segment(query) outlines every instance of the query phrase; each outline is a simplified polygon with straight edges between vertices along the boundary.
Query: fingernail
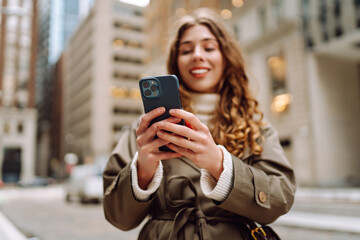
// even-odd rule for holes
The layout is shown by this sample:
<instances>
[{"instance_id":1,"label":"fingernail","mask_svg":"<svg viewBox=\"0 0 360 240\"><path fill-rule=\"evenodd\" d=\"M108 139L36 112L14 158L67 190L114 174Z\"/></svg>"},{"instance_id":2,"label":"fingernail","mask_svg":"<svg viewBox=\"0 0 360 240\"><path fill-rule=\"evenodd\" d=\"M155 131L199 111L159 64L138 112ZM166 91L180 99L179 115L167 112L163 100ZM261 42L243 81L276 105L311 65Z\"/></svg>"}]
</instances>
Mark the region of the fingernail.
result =
<instances>
[{"instance_id":1,"label":"fingernail","mask_svg":"<svg viewBox=\"0 0 360 240\"><path fill-rule=\"evenodd\" d=\"M159 127L163 127L165 125L164 122L159 122L158 125Z\"/></svg>"},{"instance_id":2,"label":"fingernail","mask_svg":"<svg viewBox=\"0 0 360 240\"><path fill-rule=\"evenodd\" d=\"M170 114L174 114L175 112L174 108L173 110L172 108L169 112Z\"/></svg>"}]
</instances>

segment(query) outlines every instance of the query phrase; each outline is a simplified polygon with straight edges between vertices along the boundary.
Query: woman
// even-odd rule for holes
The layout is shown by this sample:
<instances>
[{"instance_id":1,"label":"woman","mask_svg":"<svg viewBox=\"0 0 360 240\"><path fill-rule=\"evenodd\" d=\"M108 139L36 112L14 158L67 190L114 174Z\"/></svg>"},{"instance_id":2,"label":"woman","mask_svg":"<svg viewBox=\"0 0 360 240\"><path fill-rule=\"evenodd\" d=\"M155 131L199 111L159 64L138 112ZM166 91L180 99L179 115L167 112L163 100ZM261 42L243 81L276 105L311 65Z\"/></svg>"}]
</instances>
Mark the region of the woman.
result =
<instances>
[{"instance_id":1,"label":"woman","mask_svg":"<svg viewBox=\"0 0 360 240\"><path fill-rule=\"evenodd\" d=\"M277 134L273 127L262 120L262 114L258 109L258 102L251 96L241 54L235 40L228 33L224 24L218 16L210 10L200 9L192 14L182 18L171 43L167 66L169 74L175 74L179 77L181 98L184 110L176 109L170 111L172 117L152 125L148 128L150 121L165 112L163 108L156 109L142 116L140 120L123 133L104 172L104 210L107 220L122 230L128 230L138 226L148 215L149 219L140 232L139 239L251 239L246 224L249 219L264 225L270 223L289 211L294 199L295 187L294 173L281 148ZM174 152L160 152L157 148L165 144ZM183 119L188 123L188 127L175 124ZM156 134L159 138L154 140Z\"/></svg>"}]
</instances>

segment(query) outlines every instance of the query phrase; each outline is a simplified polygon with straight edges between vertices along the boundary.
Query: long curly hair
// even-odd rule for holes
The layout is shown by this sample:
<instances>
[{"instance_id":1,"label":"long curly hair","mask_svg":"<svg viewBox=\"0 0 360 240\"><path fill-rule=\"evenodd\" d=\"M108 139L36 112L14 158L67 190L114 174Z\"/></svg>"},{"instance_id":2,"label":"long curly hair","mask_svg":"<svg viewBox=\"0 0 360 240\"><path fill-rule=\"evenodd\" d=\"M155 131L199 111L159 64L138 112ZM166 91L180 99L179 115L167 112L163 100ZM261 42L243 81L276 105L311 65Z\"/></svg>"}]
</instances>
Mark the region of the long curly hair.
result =
<instances>
[{"instance_id":1,"label":"long curly hair","mask_svg":"<svg viewBox=\"0 0 360 240\"><path fill-rule=\"evenodd\" d=\"M217 13L209 9L202 8L195 11L191 14L183 17L177 22L177 26L173 28L175 31L173 38L170 42L170 50L167 61L167 69L169 74L174 74L179 77L180 87L180 94L183 107L186 111L195 112L192 108L190 91L182 80L177 62L179 53L179 43L184 32L188 29L196 25L205 25L217 39L222 55L225 61L223 76L218 85L217 91L220 95L220 99L213 116L209 122L208 126L215 142L226 147L229 152L240 158L244 156L245 151L250 150L249 154L256 155L260 155L262 151L260 143L261 135L260 128L262 124L263 114L258 108L258 102L251 94L249 87L249 81L244 68L244 61L240 49L236 40L229 33L225 24Z\"/></svg>"}]
</instances>

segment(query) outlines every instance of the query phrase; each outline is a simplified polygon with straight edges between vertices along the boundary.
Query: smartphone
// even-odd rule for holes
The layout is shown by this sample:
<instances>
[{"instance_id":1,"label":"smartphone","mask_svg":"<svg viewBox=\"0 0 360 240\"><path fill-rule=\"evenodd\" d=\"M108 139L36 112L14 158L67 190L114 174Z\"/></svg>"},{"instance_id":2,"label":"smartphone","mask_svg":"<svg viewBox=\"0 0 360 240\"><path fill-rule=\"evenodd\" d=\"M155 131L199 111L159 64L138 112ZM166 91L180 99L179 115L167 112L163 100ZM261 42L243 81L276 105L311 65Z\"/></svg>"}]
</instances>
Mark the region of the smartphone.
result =
<instances>
[{"instance_id":1,"label":"smartphone","mask_svg":"<svg viewBox=\"0 0 360 240\"><path fill-rule=\"evenodd\" d=\"M156 108L161 107L165 107L165 113L151 121L150 126L154 123L165 119L170 117L169 110L172 109L182 109L179 91L179 83L178 78L174 75L165 75L163 76L157 76L144 78L140 79L139 84L141 94L145 113L147 113ZM165 146L159 147L160 151L173 151ZM185 125L185 121L181 120L178 124ZM157 138L157 136L154 137Z\"/></svg>"}]
</instances>

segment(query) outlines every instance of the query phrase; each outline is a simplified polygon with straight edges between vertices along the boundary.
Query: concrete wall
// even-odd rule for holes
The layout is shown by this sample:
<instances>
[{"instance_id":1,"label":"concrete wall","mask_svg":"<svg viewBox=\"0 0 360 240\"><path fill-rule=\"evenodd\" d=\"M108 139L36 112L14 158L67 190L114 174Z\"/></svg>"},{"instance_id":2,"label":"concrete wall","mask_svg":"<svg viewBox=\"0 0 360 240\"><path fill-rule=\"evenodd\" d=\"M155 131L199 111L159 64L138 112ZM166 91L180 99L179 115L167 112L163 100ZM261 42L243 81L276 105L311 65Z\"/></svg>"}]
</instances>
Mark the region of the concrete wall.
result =
<instances>
[{"instance_id":1,"label":"concrete wall","mask_svg":"<svg viewBox=\"0 0 360 240\"><path fill-rule=\"evenodd\" d=\"M260 104L260 108L264 113L265 119L271 123L277 130L281 140L289 140L291 145L284 148L285 153L295 170L299 185L312 185L314 182L314 177L313 166L314 158L312 146L311 127L310 119L307 71L306 57L301 34L296 30L291 33L281 36L278 40L270 42L248 54L248 61L250 82L254 93ZM271 89L271 81L267 61L268 57L278 54L281 51L286 61L286 84L287 92L291 94L293 99L289 107L285 112L277 113L272 112L270 106L274 96Z\"/></svg>"},{"instance_id":2,"label":"concrete wall","mask_svg":"<svg viewBox=\"0 0 360 240\"><path fill-rule=\"evenodd\" d=\"M112 4L113 1L99 1L95 3L95 9L93 23L93 50L92 86L91 93L92 91L91 108L92 111L91 116L91 147L94 156L104 153L108 153L112 145L111 136L112 136L111 127L112 127L111 120L111 104L109 90L110 89L113 70L112 56L113 26L112 18L113 14L111 10Z\"/></svg>"},{"instance_id":3,"label":"concrete wall","mask_svg":"<svg viewBox=\"0 0 360 240\"><path fill-rule=\"evenodd\" d=\"M310 82L309 91L311 95L311 112L313 127L314 145L316 156L316 163L314 166L318 184L335 186L340 185L348 185L356 183L360 183L359 170L360 172L360 149L359 145L360 141L360 84L359 63L354 61L323 55L318 55L310 54L308 63Z\"/></svg>"}]
</instances>

